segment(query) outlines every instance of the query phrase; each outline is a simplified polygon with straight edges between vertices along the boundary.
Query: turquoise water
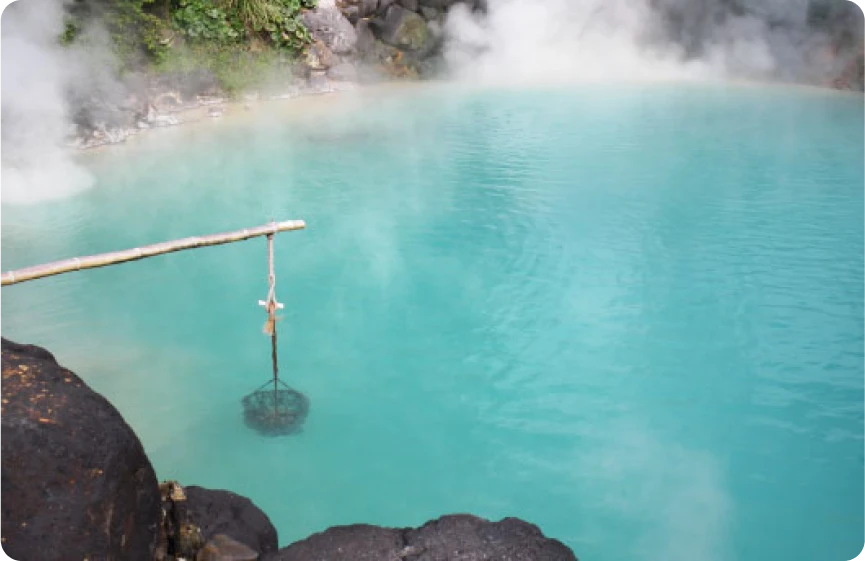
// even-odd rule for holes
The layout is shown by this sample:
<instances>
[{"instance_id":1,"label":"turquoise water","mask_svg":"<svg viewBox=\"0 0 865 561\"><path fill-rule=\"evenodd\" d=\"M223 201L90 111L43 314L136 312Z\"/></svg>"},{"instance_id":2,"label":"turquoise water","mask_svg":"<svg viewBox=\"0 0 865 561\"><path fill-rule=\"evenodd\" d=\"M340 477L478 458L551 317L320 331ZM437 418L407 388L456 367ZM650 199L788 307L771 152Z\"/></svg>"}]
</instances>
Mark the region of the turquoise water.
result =
<instances>
[{"instance_id":1,"label":"turquoise water","mask_svg":"<svg viewBox=\"0 0 865 561\"><path fill-rule=\"evenodd\" d=\"M863 547L863 110L861 97L807 90L655 86L587 87L551 91L408 90L310 102L293 117L268 106L248 116L146 135L129 146L86 156L98 186L83 195L33 207L2 208L2 269L285 219L306 218L309 229L276 237L277 294L287 307L279 327L282 370L288 382L311 398L311 411L302 435L276 439L259 437L242 424L239 398L269 378L269 341L260 331L265 315L256 302L266 295L265 242L257 240L48 279L3 289L3 336L45 346L114 402L141 437L161 478L233 490L251 497L275 521L283 545L334 524L414 525L447 512L471 512L494 519L512 515L532 521L587 560L847 560Z\"/></svg>"}]
</instances>

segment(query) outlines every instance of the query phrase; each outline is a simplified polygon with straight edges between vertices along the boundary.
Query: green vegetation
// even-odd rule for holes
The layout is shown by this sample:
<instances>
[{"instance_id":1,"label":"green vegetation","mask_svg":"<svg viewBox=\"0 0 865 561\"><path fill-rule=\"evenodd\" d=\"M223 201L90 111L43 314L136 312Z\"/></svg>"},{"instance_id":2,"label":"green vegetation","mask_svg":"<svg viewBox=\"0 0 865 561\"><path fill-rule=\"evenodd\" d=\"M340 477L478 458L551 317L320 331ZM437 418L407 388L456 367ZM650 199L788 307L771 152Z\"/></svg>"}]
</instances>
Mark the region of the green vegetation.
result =
<instances>
[{"instance_id":1,"label":"green vegetation","mask_svg":"<svg viewBox=\"0 0 865 561\"><path fill-rule=\"evenodd\" d=\"M315 7L316 0L76 0L70 7L64 31L58 40L67 46L79 40L88 20L99 19L110 34L121 72L144 69L159 72L207 69L213 73L227 92L234 93L258 84L273 66L294 61L312 39L301 18L302 9Z\"/></svg>"},{"instance_id":2,"label":"green vegetation","mask_svg":"<svg viewBox=\"0 0 865 561\"><path fill-rule=\"evenodd\" d=\"M243 45L223 45L203 43L180 49L172 49L169 55L153 66L153 71L171 73L186 73L200 69L207 70L215 76L221 87L229 96L234 97L246 90L265 85L270 78L277 74L289 77L294 56L272 49L257 51L250 50Z\"/></svg>"}]
</instances>

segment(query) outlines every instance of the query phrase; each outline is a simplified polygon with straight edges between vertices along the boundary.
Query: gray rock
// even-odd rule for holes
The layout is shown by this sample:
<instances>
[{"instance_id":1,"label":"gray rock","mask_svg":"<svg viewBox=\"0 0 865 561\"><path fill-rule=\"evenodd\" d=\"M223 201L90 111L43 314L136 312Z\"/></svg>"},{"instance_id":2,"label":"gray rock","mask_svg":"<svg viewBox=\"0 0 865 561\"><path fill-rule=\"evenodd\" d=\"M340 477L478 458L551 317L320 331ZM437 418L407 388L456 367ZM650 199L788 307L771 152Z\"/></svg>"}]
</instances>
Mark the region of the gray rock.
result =
<instances>
[{"instance_id":1,"label":"gray rock","mask_svg":"<svg viewBox=\"0 0 865 561\"><path fill-rule=\"evenodd\" d=\"M336 7L323 7L306 11L302 17L304 24L308 29L315 40L322 41L334 54L348 54L355 48L357 37L355 30L350 21Z\"/></svg>"},{"instance_id":2,"label":"gray rock","mask_svg":"<svg viewBox=\"0 0 865 561\"><path fill-rule=\"evenodd\" d=\"M313 44L308 47L306 52L305 61L306 66L311 70L326 70L335 64L335 56L322 40L316 40Z\"/></svg>"},{"instance_id":3,"label":"gray rock","mask_svg":"<svg viewBox=\"0 0 865 561\"><path fill-rule=\"evenodd\" d=\"M377 40L371 29L369 20L362 19L357 22L355 30L357 39L356 44L356 48L357 52L363 54L368 53L374 49Z\"/></svg>"},{"instance_id":4,"label":"gray rock","mask_svg":"<svg viewBox=\"0 0 865 561\"><path fill-rule=\"evenodd\" d=\"M490 522L471 515L450 515L428 523L417 529L394 529L365 525L334 527L284 548L272 555L263 557L263 561L465 561L578 561L573 553L562 543L545 537L536 526L515 518L507 518L499 522Z\"/></svg>"},{"instance_id":5,"label":"gray rock","mask_svg":"<svg viewBox=\"0 0 865 561\"><path fill-rule=\"evenodd\" d=\"M399 0L399 4L408 10L414 12L418 12L419 7L418 0Z\"/></svg>"},{"instance_id":6,"label":"gray rock","mask_svg":"<svg viewBox=\"0 0 865 561\"><path fill-rule=\"evenodd\" d=\"M353 82L357 80L358 75L356 67L352 64L347 62L343 62L334 66L329 69L327 74L329 78L336 81Z\"/></svg>"},{"instance_id":7,"label":"gray rock","mask_svg":"<svg viewBox=\"0 0 865 561\"><path fill-rule=\"evenodd\" d=\"M358 5L360 9L360 17L368 17L374 14L378 10L379 6L379 0L360 0Z\"/></svg>"},{"instance_id":8,"label":"gray rock","mask_svg":"<svg viewBox=\"0 0 865 561\"><path fill-rule=\"evenodd\" d=\"M361 8L356 5L350 5L342 8L342 13L348 20L353 25L357 23L361 16Z\"/></svg>"},{"instance_id":9,"label":"gray rock","mask_svg":"<svg viewBox=\"0 0 865 561\"><path fill-rule=\"evenodd\" d=\"M259 553L223 534L218 534L205 544L205 545L196 555L196 561L257 561L259 558Z\"/></svg>"},{"instance_id":10,"label":"gray rock","mask_svg":"<svg viewBox=\"0 0 865 561\"><path fill-rule=\"evenodd\" d=\"M486 12L488 3L487 0L418 0L420 6L425 6L435 8L441 12L445 12L455 5L459 3L467 4L472 11L477 11Z\"/></svg>"},{"instance_id":11,"label":"gray rock","mask_svg":"<svg viewBox=\"0 0 865 561\"><path fill-rule=\"evenodd\" d=\"M312 92L317 93L323 93L331 91L326 72L322 71L314 71L310 73L309 82L309 87Z\"/></svg>"},{"instance_id":12,"label":"gray rock","mask_svg":"<svg viewBox=\"0 0 865 561\"><path fill-rule=\"evenodd\" d=\"M446 11L453 5L459 2L461 0L419 0L420 5L434 8L440 11Z\"/></svg>"},{"instance_id":13,"label":"gray rock","mask_svg":"<svg viewBox=\"0 0 865 561\"><path fill-rule=\"evenodd\" d=\"M426 20L430 21L434 21L439 16L439 12L436 8L428 6L420 6L420 12Z\"/></svg>"},{"instance_id":14,"label":"gray rock","mask_svg":"<svg viewBox=\"0 0 865 561\"><path fill-rule=\"evenodd\" d=\"M383 64L387 65L401 58L401 52L397 49L378 40L374 40L372 46L367 50L362 53L362 60L374 64Z\"/></svg>"},{"instance_id":15,"label":"gray rock","mask_svg":"<svg viewBox=\"0 0 865 561\"><path fill-rule=\"evenodd\" d=\"M419 74L422 78L432 78L440 75L444 67L444 60L440 57L430 57L418 62L417 67Z\"/></svg>"},{"instance_id":16,"label":"gray rock","mask_svg":"<svg viewBox=\"0 0 865 561\"><path fill-rule=\"evenodd\" d=\"M388 10L380 32L380 39L384 42L395 47L406 50L422 52L429 49L432 42L432 35L425 21L421 16L398 5L391 5Z\"/></svg>"}]
</instances>

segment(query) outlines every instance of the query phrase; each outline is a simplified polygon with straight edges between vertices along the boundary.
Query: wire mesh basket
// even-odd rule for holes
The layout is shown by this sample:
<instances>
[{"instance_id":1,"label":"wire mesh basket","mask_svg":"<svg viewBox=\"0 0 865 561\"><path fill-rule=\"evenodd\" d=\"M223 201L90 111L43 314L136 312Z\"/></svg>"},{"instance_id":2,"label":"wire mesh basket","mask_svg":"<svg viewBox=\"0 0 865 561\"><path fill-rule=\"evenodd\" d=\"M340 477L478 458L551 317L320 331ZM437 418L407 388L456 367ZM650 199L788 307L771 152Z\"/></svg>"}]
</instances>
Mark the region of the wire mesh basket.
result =
<instances>
[{"instance_id":1,"label":"wire mesh basket","mask_svg":"<svg viewBox=\"0 0 865 561\"><path fill-rule=\"evenodd\" d=\"M244 420L249 427L266 436L278 436L294 434L300 431L309 411L309 400L305 395L291 388L279 380L275 382L271 380L243 398Z\"/></svg>"}]
</instances>

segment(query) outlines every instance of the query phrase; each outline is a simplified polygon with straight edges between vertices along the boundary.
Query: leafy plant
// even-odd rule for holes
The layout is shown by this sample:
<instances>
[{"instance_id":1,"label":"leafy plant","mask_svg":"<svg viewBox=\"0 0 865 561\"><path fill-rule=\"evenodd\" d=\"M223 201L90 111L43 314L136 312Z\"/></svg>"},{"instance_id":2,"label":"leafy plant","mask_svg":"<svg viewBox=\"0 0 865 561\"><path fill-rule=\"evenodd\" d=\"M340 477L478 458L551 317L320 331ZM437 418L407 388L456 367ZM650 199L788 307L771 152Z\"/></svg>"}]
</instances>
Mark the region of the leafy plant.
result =
<instances>
[{"instance_id":1,"label":"leafy plant","mask_svg":"<svg viewBox=\"0 0 865 561\"><path fill-rule=\"evenodd\" d=\"M119 71L151 69L160 72L188 71L206 69L212 72L227 92L236 93L259 85L268 78L283 77L292 60L311 42L311 37L302 20L302 9L315 7L317 0L67 0L65 28L57 39L63 46L86 41L85 22L98 18L112 37Z\"/></svg>"},{"instance_id":2,"label":"leafy plant","mask_svg":"<svg viewBox=\"0 0 865 561\"><path fill-rule=\"evenodd\" d=\"M236 21L232 22L224 10L207 0L180 0L180 7L174 14L174 23L183 34L191 41L204 41L215 42L224 44L238 41L243 38L244 30Z\"/></svg>"},{"instance_id":3,"label":"leafy plant","mask_svg":"<svg viewBox=\"0 0 865 561\"><path fill-rule=\"evenodd\" d=\"M104 22L111 35L123 66L135 66L148 57L157 58L164 56L168 47L166 37L168 30L166 24L147 9L153 4L153 0L114 0L104 17Z\"/></svg>"},{"instance_id":4,"label":"leafy plant","mask_svg":"<svg viewBox=\"0 0 865 561\"><path fill-rule=\"evenodd\" d=\"M310 41L310 36L301 19L301 9L306 8L312 8L316 4L315 0L224 0L229 9L234 10L242 25L256 33L263 34L269 38L272 44L278 48L293 51L298 51Z\"/></svg>"},{"instance_id":5,"label":"leafy plant","mask_svg":"<svg viewBox=\"0 0 865 561\"><path fill-rule=\"evenodd\" d=\"M59 38L61 44L65 46L71 45L73 43L80 33L79 23L71 18L67 18L64 22L64 29Z\"/></svg>"},{"instance_id":6,"label":"leafy plant","mask_svg":"<svg viewBox=\"0 0 865 561\"><path fill-rule=\"evenodd\" d=\"M226 44L241 41L247 38L258 37L269 40L274 47L292 52L300 51L310 40L310 36L301 19L301 10L315 5L315 0L217 0L180 0L179 8L175 12L173 18L175 27L190 41L195 43L212 42Z\"/></svg>"},{"instance_id":7,"label":"leafy plant","mask_svg":"<svg viewBox=\"0 0 865 561\"><path fill-rule=\"evenodd\" d=\"M235 12L243 25L255 30L259 30L278 16L280 5L272 0L225 0L225 4L227 8Z\"/></svg>"}]
</instances>

